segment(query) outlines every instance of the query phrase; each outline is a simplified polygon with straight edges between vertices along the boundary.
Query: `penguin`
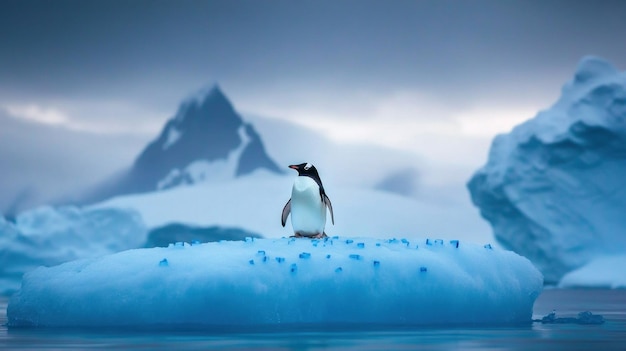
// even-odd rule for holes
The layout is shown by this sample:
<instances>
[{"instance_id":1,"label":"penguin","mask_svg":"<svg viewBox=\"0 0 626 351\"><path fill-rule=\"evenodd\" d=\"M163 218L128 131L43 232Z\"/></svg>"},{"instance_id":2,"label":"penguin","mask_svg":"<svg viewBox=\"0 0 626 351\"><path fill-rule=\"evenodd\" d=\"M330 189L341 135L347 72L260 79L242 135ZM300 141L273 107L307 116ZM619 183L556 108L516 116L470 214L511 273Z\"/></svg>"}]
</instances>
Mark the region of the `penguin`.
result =
<instances>
[{"instance_id":1,"label":"penguin","mask_svg":"<svg viewBox=\"0 0 626 351\"><path fill-rule=\"evenodd\" d=\"M288 167L295 170L299 173L293 184L291 197L282 210L281 223L284 228L289 215L291 212L291 220L295 237L320 238L326 237L324 230L326 222L326 207L330 211L332 225L334 225L334 216L331 202L325 191L317 170L311 163L303 163L296 165L291 165Z\"/></svg>"}]
</instances>

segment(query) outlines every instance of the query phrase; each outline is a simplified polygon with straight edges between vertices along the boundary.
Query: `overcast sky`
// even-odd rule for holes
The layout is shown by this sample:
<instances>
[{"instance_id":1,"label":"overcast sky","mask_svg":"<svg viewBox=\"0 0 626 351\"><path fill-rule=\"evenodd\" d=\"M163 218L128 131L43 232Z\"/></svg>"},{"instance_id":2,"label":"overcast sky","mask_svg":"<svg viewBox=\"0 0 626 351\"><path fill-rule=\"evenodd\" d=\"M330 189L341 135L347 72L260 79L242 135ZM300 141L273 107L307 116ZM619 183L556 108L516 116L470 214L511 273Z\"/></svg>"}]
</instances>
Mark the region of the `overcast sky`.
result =
<instances>
[{"instance_id":1,"label":"overcast sky","mask_svg":"<svg viewBox=\"0 0 626 351\"><path fill-rule=\"evenodd\" d=\"M0 190L24 187L24 175L36 167L25 167L23 159L38 165L38 157L58 159L58 168L74 169L86 165L85 152L94 148L94 158L109 156L98 172L112 171L131 162L145 142L153 138L184 97L205 86L218 82L240 112L290 121L319 132L339 143L372 143L416 154L427 165L444 170L462 169L458 181L483 164L491 138L549 106L558 98L561 86L570 79L580 58L590 54L606 58L622 71L626 66L626 1L162 1L1 1L0 11L0 123L20 123L52 127L66 137L54 137L44 128L16 128L10 143L0 139L0 167L13 170L0 180ZM71 139L77 143L71 149L55 147ZM20 145L39 139L40 150ZM434 182L442 173L423 171ZM123 146L106 150L112 140ZM76 183L88 182L78 174Z\"/></svg>"}]
</instances>

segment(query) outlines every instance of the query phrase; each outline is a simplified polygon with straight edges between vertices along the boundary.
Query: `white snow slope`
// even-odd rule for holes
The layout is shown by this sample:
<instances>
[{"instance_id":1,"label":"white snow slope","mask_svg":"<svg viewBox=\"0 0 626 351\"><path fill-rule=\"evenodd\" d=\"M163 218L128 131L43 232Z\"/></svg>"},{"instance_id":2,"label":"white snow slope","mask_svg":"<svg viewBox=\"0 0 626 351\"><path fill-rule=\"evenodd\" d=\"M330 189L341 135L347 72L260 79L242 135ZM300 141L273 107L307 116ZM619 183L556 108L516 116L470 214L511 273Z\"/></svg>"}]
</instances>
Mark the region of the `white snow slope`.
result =
<instances>
[{"instance_id":1,"label":"white snow slope","mask_svg":"<svg viewBox=\"0 0 626 351\"><path fill-rule=\"evenodd\" d=\"M116 197L94 205L93 208L129 208L141 213L145 223L151 229L171 223L182 223L190 225L238 228L270 238L276 238L293 235L290 218L283 229L280 220L282 208L289 199L294 180L297 176L295 172L289 176L279 176L260 170L251 174L229 181L218 183L201 183L189 186L182 186L157 192ZM326 233L330 235L381 237L402 237L406 238L425 237L467 240L483 244L493 240L489 232L465 232L458 224L448 220L455 208L427 205L412 199L382 191L356 188L338 187L325 183L325 189L332 202L335 216L335 225L330 224L330 216L327 216Z\"/></svg>"},{"instance_id":2,"label":"white snow slope","mask_svg":"<svg viewBox=\"0 0 626 351\"><path fill-rule=\"evenodd\" d=\"M474 204L480 208L482 216L490 222L497 240L503 245L529 258L543 273L547 282L556 283L568 272L584 265L594 259L626 252L626 120L626 73L620 73L607 62L595 57L585 57L580 63L573 79L563 87L562 96L552 107L513 129L510 133L496 136L492 144L487 164L475 173L468 185ZM617 271L624 269L620 265L606 268Z\"/></svg>"}]
</instances>

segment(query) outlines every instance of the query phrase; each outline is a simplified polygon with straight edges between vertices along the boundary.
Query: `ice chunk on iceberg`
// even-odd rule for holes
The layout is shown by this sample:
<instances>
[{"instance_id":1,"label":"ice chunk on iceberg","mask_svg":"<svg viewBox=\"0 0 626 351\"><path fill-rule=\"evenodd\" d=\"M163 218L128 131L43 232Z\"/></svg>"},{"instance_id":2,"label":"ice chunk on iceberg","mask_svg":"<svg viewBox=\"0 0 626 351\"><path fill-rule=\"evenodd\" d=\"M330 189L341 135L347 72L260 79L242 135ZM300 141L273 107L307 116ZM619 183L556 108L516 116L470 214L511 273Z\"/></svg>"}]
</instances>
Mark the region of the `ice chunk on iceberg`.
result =
<instances>
[{"instance_id":1,"label":"ice chunk on iceberg","mask_svg":"<svg viewBox=\"0 0 626 351\"><path fill-rule=\"evenodd\" d=\"M340 238L317 240L283 238L230 241L193 245L172 245L167 248L135 249L95 259L79 260L48 268L43 267L25 275L21 290L11 298L8 308L9 326L198 326L213 327L269 325L286 325L389 324L415 325L508 323L531 322L533 303L542 290L543 276L527 259L512 252L465 243L426 245L422 242L360 238L353 241Z\"/></svg>"}]
</instances>

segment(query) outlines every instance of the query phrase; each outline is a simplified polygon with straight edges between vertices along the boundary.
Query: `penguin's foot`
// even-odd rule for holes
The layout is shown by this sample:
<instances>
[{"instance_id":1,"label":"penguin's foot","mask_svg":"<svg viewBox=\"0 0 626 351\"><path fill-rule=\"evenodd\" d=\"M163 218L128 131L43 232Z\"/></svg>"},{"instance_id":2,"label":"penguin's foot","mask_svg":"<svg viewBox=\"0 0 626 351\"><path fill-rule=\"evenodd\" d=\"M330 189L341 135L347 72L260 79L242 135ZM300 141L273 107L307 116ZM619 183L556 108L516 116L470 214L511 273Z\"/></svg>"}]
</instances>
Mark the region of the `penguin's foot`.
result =
<instances>
[{"instance_id":1,"label":"penguin's foot","mask_svg":"<svg viewBox=\"0 0 626 351\"><path fill-rule=\"evenodd\" d=\"M294 238L300 238L317 239L326 238L327 236L324 232L316 234L304 234L297 232L292 236L289 237Z\"/></svg>"}]
</instances>

